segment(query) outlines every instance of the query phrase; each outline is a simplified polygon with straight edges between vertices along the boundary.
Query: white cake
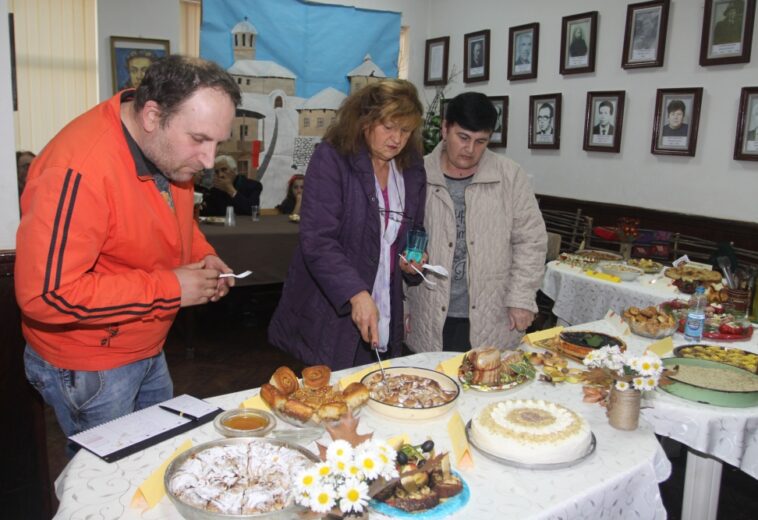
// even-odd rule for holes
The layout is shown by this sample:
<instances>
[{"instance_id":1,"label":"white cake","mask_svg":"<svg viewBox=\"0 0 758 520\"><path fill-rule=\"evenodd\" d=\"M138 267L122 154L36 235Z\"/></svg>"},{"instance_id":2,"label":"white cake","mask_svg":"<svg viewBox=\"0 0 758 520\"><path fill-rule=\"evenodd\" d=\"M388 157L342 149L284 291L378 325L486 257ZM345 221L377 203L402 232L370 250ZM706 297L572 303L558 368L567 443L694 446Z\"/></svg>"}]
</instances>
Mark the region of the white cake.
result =
<instances>
[{"instance_id":1,"label":"white cake","mask_svg":"<svg viewBox=\"0 0 758 520\"><path fill-rule=\"evenodd\" d=\"M565 407L551 402L540 400L505 400L489 404L472 420L471 427L472 440L476 446L494 455L513 461L525 464L547 464L573 461L585 454L591 441L591 431L587 422L580 415Z\"/></svg>"}]
</instances>

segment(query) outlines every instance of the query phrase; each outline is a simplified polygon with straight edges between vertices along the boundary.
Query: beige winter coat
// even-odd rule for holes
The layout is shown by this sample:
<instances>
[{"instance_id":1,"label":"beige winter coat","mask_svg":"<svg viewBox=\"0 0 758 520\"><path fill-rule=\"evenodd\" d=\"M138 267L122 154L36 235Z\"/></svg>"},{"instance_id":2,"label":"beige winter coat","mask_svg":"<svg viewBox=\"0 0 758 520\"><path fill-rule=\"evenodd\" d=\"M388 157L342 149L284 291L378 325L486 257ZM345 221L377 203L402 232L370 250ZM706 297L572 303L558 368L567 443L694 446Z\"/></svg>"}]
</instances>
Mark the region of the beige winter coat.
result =
<instances>
[{"instance_id":1,"label":"beige winter coat","mask_svg":"<svg viewBox=\"0 0 758 520\"><path fill-rule=\"evenodd\" d=\"M535 297L543 276L547 243L545 225L525 172L513 160L486 150L477 171L465 192L466 216L466 238L468 247L467 270L469 297L470 342L472 346L493 345L502 348L515 347L523 334L511 329L507 309L513 307L537 311ZM442 332L449 302L450 279L428 274L437 283L433 286L426 283L407 288L406 323L406 343L414 352L437 351L442 349ZM446 267L451 273L456 239L454 208L440 164L441 143L425 159L427 182L425 226L429 235L428 262Z\"/></svg>"}]
</instances>

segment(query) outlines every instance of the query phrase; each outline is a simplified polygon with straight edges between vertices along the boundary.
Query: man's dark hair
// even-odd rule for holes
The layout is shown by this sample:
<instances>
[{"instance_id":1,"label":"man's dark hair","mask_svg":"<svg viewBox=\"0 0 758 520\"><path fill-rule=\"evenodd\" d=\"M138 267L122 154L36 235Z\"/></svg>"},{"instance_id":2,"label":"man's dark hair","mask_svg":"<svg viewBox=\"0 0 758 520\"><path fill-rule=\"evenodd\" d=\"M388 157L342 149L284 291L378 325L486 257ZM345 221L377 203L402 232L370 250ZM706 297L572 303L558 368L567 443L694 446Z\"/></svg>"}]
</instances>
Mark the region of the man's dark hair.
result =
<instances>
[{"instance_id":1,"label":"man's dark hair","mask_svg":"<svg viewBox=\"0 0 758 520\"><path fill-rule=\"evenodd\" d=\"M614 107L612 102L608 100L604 100L599 104L598 109L598 113L602 107L608 107L611 115L613 115L614 111Z\"/></svg>"},{"instance_id":2,"label":"man's dark hair","mask_svg":"<svg viewBox=\"0 0 758 520\"><path fill-rule=\"evenodd\" d=\"M158 103L161 109L161 125L165 125L173 114L178 111L182 103L201 88L216 88L227 94L236 107L241 103L241 96L239 87L231 76L214 62L201 59L177 55L170 55L154 62L148 69L142 81L136 90L134 100L134 108L136 112L140 112L147 102L152 100Z\"/></svg>"},{"instance_id":3,"label":"man's dark hair","mask_svg":"<svg viewBox=\"0 0 758 520\"><path fill-rule=\"evenodd\" d=\"M456 123L463 129L474 132L483 131L487 131L492 132L496 125L498 113L496 109L490 100L484 94L476 92L468 92L457 95L450 101L445 111L446 126L449 128L452 124Z\"/></svg>"},{"instance_id":4,"label":"man's dark hair","mask_svg":"<svg viewBox=\"0 0 758 520\"><path fill-rule=\"evenodd\" d=\"M554 112L553 106L549 103L545 102L546 103L541 104L538 109L538 116L540 111L545 108L547 108L550 112L550 117L552 120Z\"/></svg>"},{"instance_id":5,"label":"man's dark hair","mask_svg":"<svg viewBox=\"0 0 758 520\"><path fill-rule=\"evenodd\" d=\"M667 115L678 110L685 114L686 114L686 106L682 100L677 99L670 102L667 107Z\"/></svg>"}]
</instances>

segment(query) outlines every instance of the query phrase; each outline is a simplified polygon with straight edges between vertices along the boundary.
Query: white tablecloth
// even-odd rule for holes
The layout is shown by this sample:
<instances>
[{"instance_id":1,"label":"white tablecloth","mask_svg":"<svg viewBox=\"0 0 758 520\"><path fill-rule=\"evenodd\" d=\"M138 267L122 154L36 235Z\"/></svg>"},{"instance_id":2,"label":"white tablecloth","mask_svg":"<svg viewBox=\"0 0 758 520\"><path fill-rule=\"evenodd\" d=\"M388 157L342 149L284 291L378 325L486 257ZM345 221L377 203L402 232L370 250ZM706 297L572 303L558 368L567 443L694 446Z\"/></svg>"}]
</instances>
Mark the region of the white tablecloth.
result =
<instances>
[{"instance_id":1,"label":"white tablecloth","mask_svg":"<svg viewBox=\"0 0 758 520\"><path fill-rule=\"evenodd\" d=\"M599 320L604 317L610 308L618 314L630 306L645 307L677 298L687 299L689 295L683 295L671 284L671 280L661 275L643 275L633 282L624 282L616 283L588 276L581 269L556 261L547 264L541 291L554 301L553 313L566 324L573 325Z\"/></svg>"},{"instance_id":2,"label":"white tablecloth","mask_svg":"<svg viewBox=\"0 0 758 520\"><path fill-rule=\"evenodd\" d=\"M632 432L617 431L608 425L604 410L599 405L582 403L579 385L565 386L534 382L514 392L502 394L486 394L469 391L463 393L456 408L466 422L487 403L504 398L539 398L559 402L582 414L588 420L597 439L597 448L594 454L574 467L552 471L524 470L501 465L473 451L475 469L460 472L471 488L471 502L451 518L633 518L656 519L666 517L657 483L668 478L671 467L653 433L652 427L643 421L639 429ZM191 437L194 445L220 437L209 424L109 465L88 452L82 451L75 456L56 481L56 492L61 504L55 518L68 519L100 519L131 518L154 519L180 518L177 512L166 497L151 511L142 513L128 506L137 487L186 437ZM366 408L361 414L361 432L374 430L377 437L384 438L406 432L416 443L432 437L441 451L451 449L446 426L452 412L438 419L424 422L395 422ZM426 353L393 360L393 366L415 366L433 368L452 353ZM232 408L257 391L245 391L208 400L226 408ZM372 518L387 518L372 512Z\"/></svg>"}]
</instances>

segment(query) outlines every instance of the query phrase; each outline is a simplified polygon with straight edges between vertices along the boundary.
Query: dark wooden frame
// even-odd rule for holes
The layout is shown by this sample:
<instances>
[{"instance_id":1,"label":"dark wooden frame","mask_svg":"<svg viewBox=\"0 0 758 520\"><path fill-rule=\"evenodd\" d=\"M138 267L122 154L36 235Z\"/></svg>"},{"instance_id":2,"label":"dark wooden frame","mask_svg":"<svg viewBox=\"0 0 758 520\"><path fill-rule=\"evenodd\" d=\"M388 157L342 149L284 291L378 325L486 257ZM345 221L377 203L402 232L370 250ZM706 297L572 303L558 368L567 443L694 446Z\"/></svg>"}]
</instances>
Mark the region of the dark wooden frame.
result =
<instances>
[{"instance_id":1,"label":"dark wooden frame","mask_svg":"<svg viewBox=\"0 0 758 520\"><path fill-rule=\"evenodd\" d=\"M584 130L583 149L587 151L592 151L614 153L619 153L622 136L625 100L625 91L594 91L592 92L587 92ZM599 98L615 98L614 102L613 123L614 128L613 135L613 143L609 145L592 144L592 140L594 124L594 109L595 101Z\"/></svg>"},{"instance_id":2,"label":"dark wooden frame","mask_svg":"<svg viewBox=\"0 0 758 520\"><path fill-rule=\"evenodd\" d=\"M651 147L651 153L659 155L668 155L691 156L695 156L703 90L701 86L694 88L683 88L661 89L657 90L654 120L653 127L653 135ZM674 95L692 97L692 105L689 116L689 134L686 149L682 148L667 148L659 144L659 138L662 137L663 123L668 115L663 107L663 103L666 97Z\"/></svg>"},{"instance_id":3,"label":"dark wooden frame","mask_svg":"<svg viewBox=\"0 0 758 520\"><path fill-rule=\"evenodd\" d=\"M734 159L741 160L758 161L758 148L753 152L744 152L744 146L749 129L749 125L751 121L751 115L750 111L751 105L751 97L754 99L753 103L758 104L758 87L743 87L741 91L737 125L735 138ZM758 139L751 141L758 143Z\"/></svg>"},{"instance_id":4,"label":"dark wooden frame","mask_svg":"<svg viewBox=\"0 0 758 520\"><path fill-rule=\"evenodd\" d=\"M110 36L111 64L113 92L117 92L120 88L123 78L119 78L119 66L117 53L117 49L155 51L164 52L159 57L170 54L170 41L162 39L154 39L130 37L118 36ZM121 45L123 44L131 44L129 45Z\"/></svg>"},{"instance_id":5,"label":"dark wooden frame","mask_svg":"<svg viewBox=\"0 0 758 520\"><path fill-rule=\"evenodd\" d=\"M595 67L596 45L597 40L598 10L564 17L562 18L561 43L560 74L564 75L595 72ZM585 37L588 41L587 65L576 67L569 67L567 54L571 44L567 42L571 35L568 32L569 25L575 22L582 21L588 19L590 23L590 37Z\"/></svg>"},{"instance_id":6,"label":"dark wooden frame","mask_svg":"<svg viewBox=\"0 0 758 520\"><path fill-rule=\"evenodd\" d=\"M464 34L464 82L469 83L485 81L489 81L490 46L490 29ZM483 65L483 74L474 76L471 75L469 59L469 47L474 41L479 39L483 40L483 50L484 54Z\"/></svg>"},{"instance_id":7,"label":"dark wooden frame","mask_svg":"<svg viewBox=\"0 0 758 520\"><path fill-rule=\"evenodd\" d=\"M444 124L446 113L447 108L451 100L452 99L442 99L440 103L440 116L441 124L445 125Z\"/></svg>"},{"instance_id":8,"label":"dark wooden frame","mask_svg":"<svg viewBox=\"0 0 758 520\"><path fill-rule=\"evenodd\" d=\"M424 83L427 86L446 85L448 78L449 46L450 40L450 36L445 36L426 40L425 49ZM430 57L432 48L438 46L442 46L443 50L443 57L441 75L439 78L432 78L430 69L431 65Z\"/></svg>"},{"instance_id":9,"label":"dark wooden frame","mask_svg":"<svg viewBox=\"0 0 758 520\"><path fill-rule=\"evenodd\" d=\"M533 149L560 149L560 139L562 100L562 93L553 93L547 94L530 96L529 101L529 122L528 129L529 133L528 140L528 148ZM537 128L535 124L538 113L537 105L543 103L553 101L553 127L554 131L552 143L543 143L537 142L536 135Z\"/></svg>"},{"instance_id":10,"label":"dark wooden frame","mask_svg":"<svg viewBox=\"0 0 758 520\"><path fill-rule=\"evenodd\" d=\"M494 131L487 146L494 148L505 148L507 145L508 122L509 100L509 96L489 96L488 98L493 104L502 103L502 109L500 122L501 126L501 132L500 139L494 139Z\"/></svg>"},{"instance_id":11,"label":"dark wooden frame","mask_svg":"<svg viewBox=\"0 0 758 520\"><path fill-rule=\"evenodd\" d=\"M655 0L651 1L628 5L627 10L622 60L622 68L626 69L639 68L659 67L663 66L667 34L668 17L670 0ZM659 24L657 38L656 56L653 59L632 61L630 54L633 50L632 46L636 12L646 10L656 9L660 9L659 18Z\"/></svg>"},{"instance_id":12,"label":"dark wooden frame","mask_svg":"<svg viewBox=\"0 0 758 520\"><path fill-rule=\"evenodd\" d=\"M746 63L750 62L753 33L753 29L755 18L756 0L744 0L743 7L744 5L743 17L744 27L742 35L740 52L729 54L723 57L709 57L709 51L711 47L712 34L711 27L714 23L713 16L713 7L716 2L722 2L726 0L705 0L705 5L701 38L700 60L699 62L701 66L719 65L738 63Z\"/></svg>"},{"instance_id":13,"label":"dark wooden frame","mask_svg":"<svg viewBox=\"0 0 758 520\"><path fill-rule=\"evenodd\" d=\"M538 69L539 43L539 23L533 23L509 28L509 37L507 79L511 81L529 79L533 79L537 77ZM518 35L527 32L531 32L532 39L531 66L530 72L520 73L514 71L515 65L515 60L517 56L516 39Z\"/></svg>"}]
</instances>

